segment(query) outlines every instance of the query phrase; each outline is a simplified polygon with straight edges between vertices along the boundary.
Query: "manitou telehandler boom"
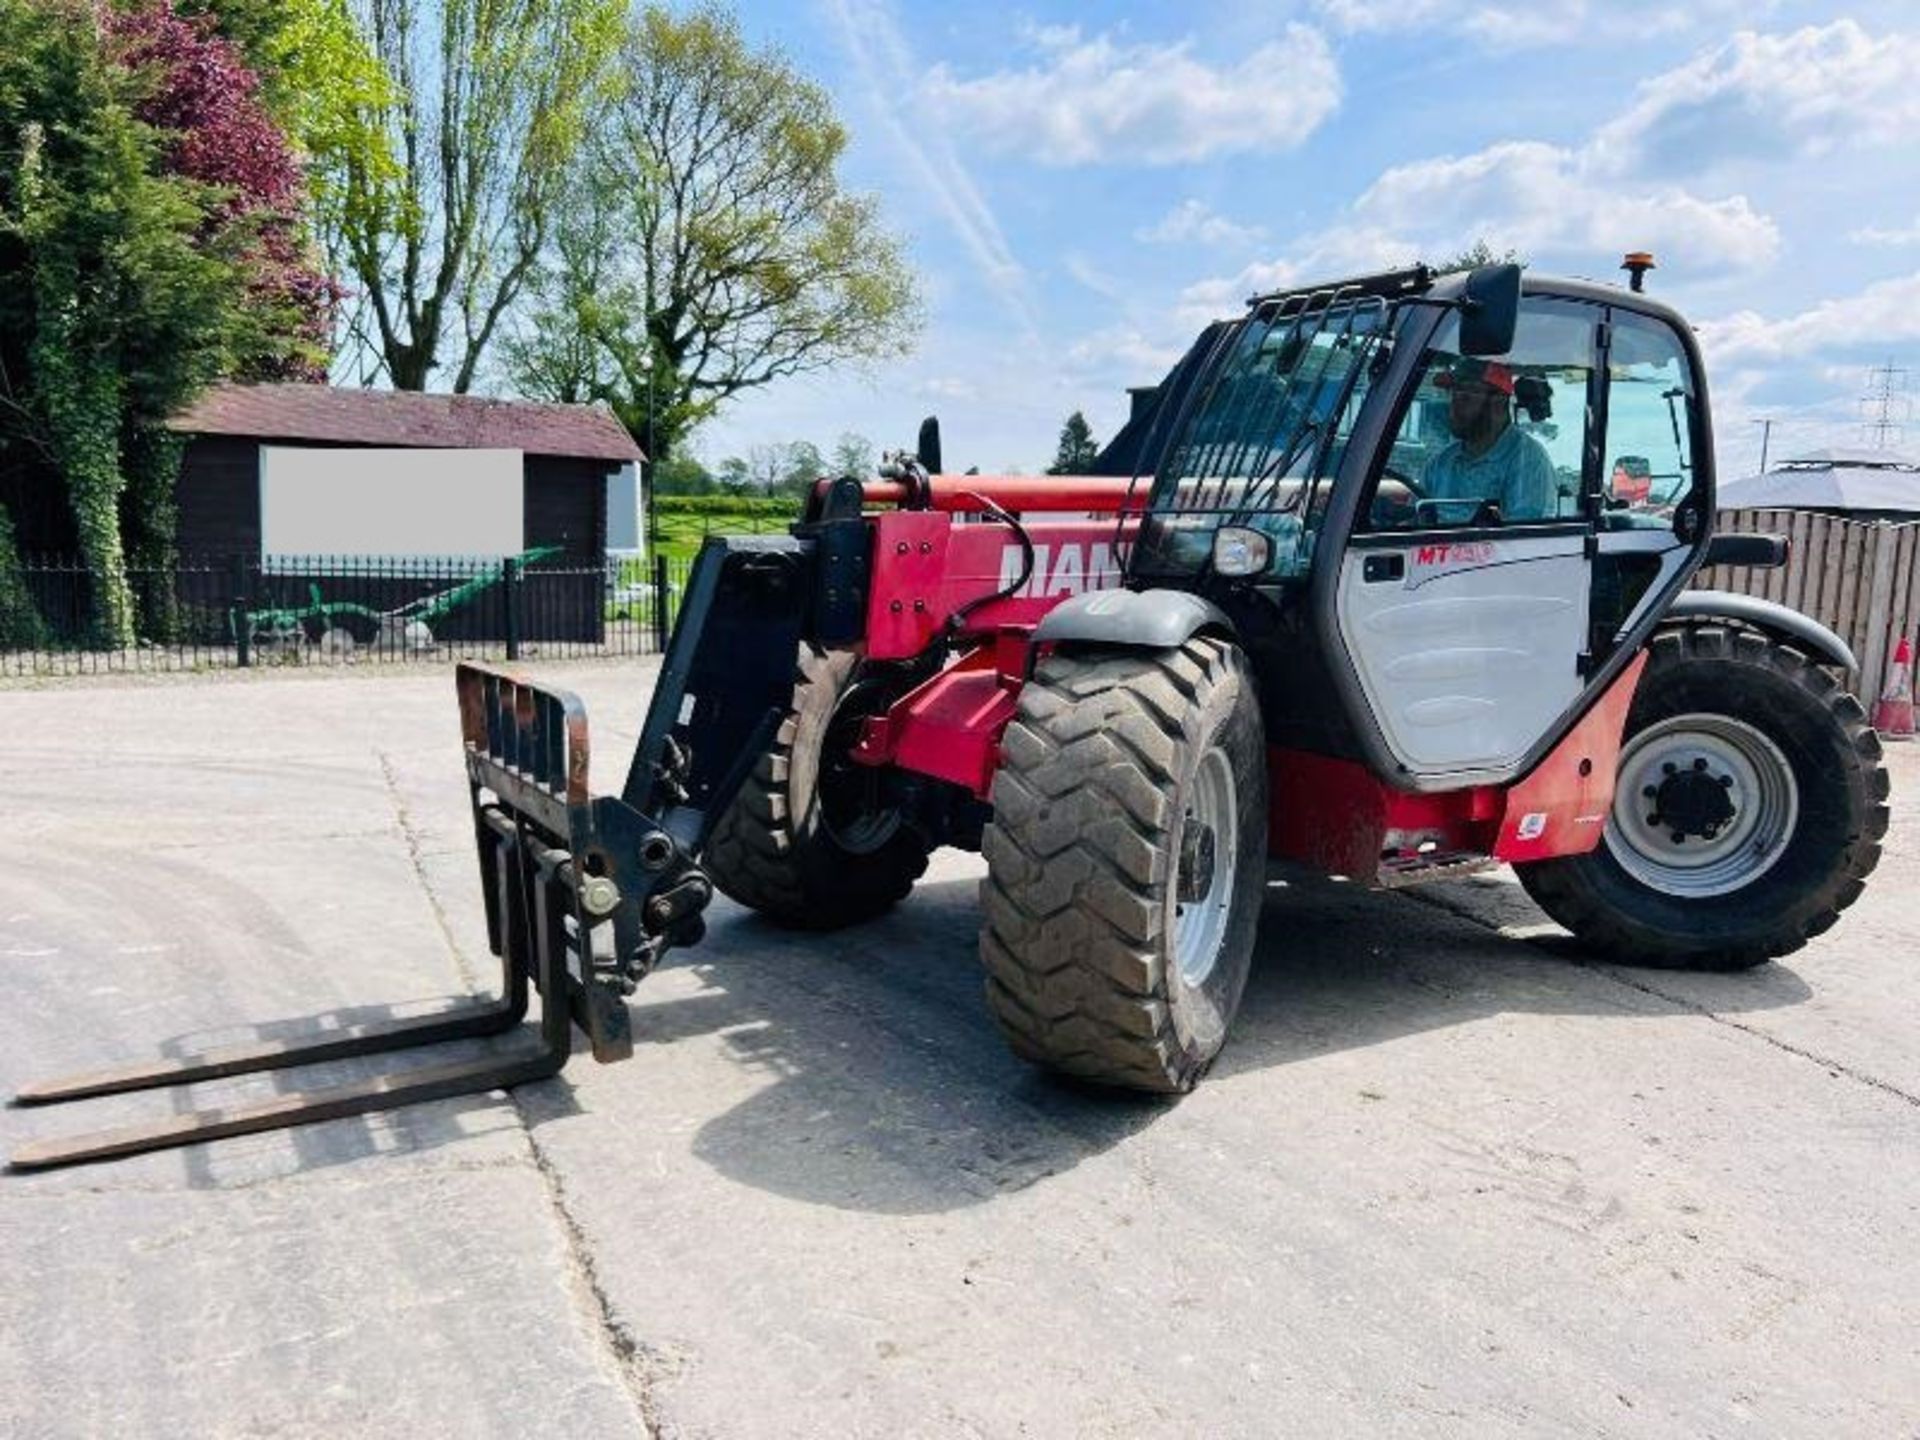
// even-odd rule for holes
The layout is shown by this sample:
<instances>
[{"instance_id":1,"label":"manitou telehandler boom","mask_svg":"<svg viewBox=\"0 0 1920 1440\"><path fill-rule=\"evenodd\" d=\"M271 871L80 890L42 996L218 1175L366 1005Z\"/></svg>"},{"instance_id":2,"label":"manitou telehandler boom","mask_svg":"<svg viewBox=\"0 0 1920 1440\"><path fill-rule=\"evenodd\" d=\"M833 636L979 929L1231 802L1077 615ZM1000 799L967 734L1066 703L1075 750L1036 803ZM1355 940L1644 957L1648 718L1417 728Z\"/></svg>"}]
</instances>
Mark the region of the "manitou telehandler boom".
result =
<instances>
[{"instance_id":1,"label":"manitou telehandler boom","mask_svg":"<svg viewBox=\"0 0 1920 1440\"><path fill-rule=\"evenodd\" d=\"M1701 358L1685 321L1637 291L1539 278L1499 265L1447 277L1419 267L1256 298L1240 319L1210 329L1127 437L1126 474L1052 479L951 476L902 460L888 479L823 482L790 537L710 540L697 561L622 793L589 795L586 717L566 693L473 665L460 667L459 701L489 937L504 969L501 1000L425 1020L79 1077L22 1095L37 1102L176 1083L512 1028L542 995L535 1048L21 1151L16 1167L59 1164L358 1112L555 1073L581 1028L600 1060L630 1053L627 994L673 947L698 941L713 888L781 923L818 931L859 923L901 900L942 844L983 850L981 949L988 1003L1019 1055L1101 1084L1177 1093L1193 1085L1222 1047L1248 972L1270 857L1302 862L1370 886L1399 886L1511 864L1538 903L1594 952L1630 963L1728 970L1797 950L1858 897L1888 823L1888 784L1875 734L1842 682L1854 661L1832 633L1780 605L1685 588L1701 564L1782 564L1780 541L1714 534L1713 450Z\"/></svg>"}]
</instances>

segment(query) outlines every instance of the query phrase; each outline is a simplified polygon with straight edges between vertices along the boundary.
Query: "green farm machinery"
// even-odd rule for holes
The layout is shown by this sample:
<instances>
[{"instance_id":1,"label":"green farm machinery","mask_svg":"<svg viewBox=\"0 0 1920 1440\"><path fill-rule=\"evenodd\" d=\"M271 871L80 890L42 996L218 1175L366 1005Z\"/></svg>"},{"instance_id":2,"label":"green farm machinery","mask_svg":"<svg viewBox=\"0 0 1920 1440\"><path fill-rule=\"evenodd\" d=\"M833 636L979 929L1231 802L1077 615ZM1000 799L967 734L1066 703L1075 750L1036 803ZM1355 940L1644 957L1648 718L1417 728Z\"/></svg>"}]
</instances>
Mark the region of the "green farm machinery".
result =
<instances>
[{"instance_id":1,"label":"green farm machinery","mask_svg":"<svg viewBox=\"0 0 1920 1440\"><path fill-rule=\"evenodd\" d=\"M562 553L560 545L532 546L511 559L486 564L459 582L396 607L381 608L354 601L325 599L320 580L308 580L305 604L273 606L236 612L235 634L245 634L255 655L276 658L302 658L312 649L329 661L347 660L364 647L386 653L423 651L435 644L435 626L447 616L503 582L510 567L519 571ZM406 570L396 570L390 578L406 578ZM370 578L389 579L385 572L372 572Z\"/></svg>"}]
</instances>

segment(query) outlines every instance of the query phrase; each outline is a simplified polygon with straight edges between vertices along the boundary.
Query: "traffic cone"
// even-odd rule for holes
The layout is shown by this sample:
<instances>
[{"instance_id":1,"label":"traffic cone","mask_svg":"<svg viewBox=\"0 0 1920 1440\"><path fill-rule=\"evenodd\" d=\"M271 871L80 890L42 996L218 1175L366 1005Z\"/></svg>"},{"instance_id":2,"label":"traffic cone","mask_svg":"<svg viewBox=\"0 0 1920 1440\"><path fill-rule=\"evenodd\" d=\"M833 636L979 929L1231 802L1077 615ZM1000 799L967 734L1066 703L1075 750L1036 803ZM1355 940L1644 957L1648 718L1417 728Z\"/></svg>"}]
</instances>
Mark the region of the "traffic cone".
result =
<instances>
[{"instance_id":1,"label":"traffic cone","mask_svg":"<svg viewBox=\"0 0 1920 1440\"><path fill-rule=\"evenodd\" d=\"M1872 718L1873 727L1886 739L1912 739L1915 733L1912 662L1912 649L1908 639L1903 635L1898 642L1883 691L1875 706Z\"/></svg>"}]
</instances>

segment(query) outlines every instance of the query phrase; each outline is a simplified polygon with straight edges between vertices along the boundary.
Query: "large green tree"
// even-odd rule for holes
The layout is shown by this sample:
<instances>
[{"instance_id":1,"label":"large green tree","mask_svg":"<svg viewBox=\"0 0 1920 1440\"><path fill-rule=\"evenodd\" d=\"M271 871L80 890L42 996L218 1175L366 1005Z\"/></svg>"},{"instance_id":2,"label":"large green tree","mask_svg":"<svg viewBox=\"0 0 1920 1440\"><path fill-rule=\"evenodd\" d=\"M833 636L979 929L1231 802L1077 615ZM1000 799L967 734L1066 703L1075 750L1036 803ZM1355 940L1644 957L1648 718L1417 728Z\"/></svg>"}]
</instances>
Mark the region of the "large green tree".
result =
<instances>
[{"instance_id":1,"label":"large green tree","mask_svg":"<svg viewBox=\"0 0 1920 1440\"><path fill-rule=\"evenodd\" d=\"M323 281L303 273L288 231L299 182L281 137L253 102L253 78L229 48L158 6L127 12L68 0L0 0L0 286L0 468L14 485L62 487L91 576L95 637L109 645L129 644L136 628L124 536L170 543L171 485L179 447L164 434L164 422L209 380L233 373L283 373L297 361L326 303ZM1 575L0 596L19 591Z\"/></svg>"},{"instance_id":2,"label":"large green tree","mask_svg":"<svg viewBox=\"0 0 1920 1440\"><path fill-rule=\"evenodd\" d=\"M392 82L347 0L175 0L179 13L202 17L238 48L261 80L260 99L285 127L302 155L312 212L306 217L316 232L338 237L353 176L362 190L393 185L401 176L392 141L384 121L396 97Z\"/></svg>"},{"instance_id":3,"label":"large green tree","mask_svg":"<svg viewBox=\"0 0 1920 1440\"><path fill-rule=\"evenodd\" d=\"M875 198L848 191L837 173L848 139L827 92L777 49L751 47L729 10L710 5L679 14L653 4L632 12L623 49L624 90L593 130L581 183L571 191L544 256L538 297L508 350L508 375L521 390L550 398L607 403L655 458L671 456L693 427L731 397L791 375L904 353L917 335L919 309L913 277Z\"/></svg>"},{"instance_id":4,"label":"large green tree","mask_svg":"<svg viewBox=\"0 0 1920 1440\"><path fill-rule=\"evenodd\" d=\"M350 0L381 70L379 94L361 97L340 149L320 153L329 198L323 218L342 277L352 290L353 339L377 359L377 369L398 389L423 390L443 367L455 392L471 389L500 324L527 287L580 170L575 160L589 119L608 104L623 7L618 0ZM383 138L370 152L364 142L369 130Z\"/></svg>"},{"instance_id":5,"label":"large green tree","mask_svg":"<svg viewBox=\"0 0 1920 1440\"><path fill-rule=\"evenodd\" d=\"M836 476L851 476L864 479L874 474L876 463L874 445L866 437L855 432L841 432L833 448L832 473Z\"/></svg>"}]
</instances>

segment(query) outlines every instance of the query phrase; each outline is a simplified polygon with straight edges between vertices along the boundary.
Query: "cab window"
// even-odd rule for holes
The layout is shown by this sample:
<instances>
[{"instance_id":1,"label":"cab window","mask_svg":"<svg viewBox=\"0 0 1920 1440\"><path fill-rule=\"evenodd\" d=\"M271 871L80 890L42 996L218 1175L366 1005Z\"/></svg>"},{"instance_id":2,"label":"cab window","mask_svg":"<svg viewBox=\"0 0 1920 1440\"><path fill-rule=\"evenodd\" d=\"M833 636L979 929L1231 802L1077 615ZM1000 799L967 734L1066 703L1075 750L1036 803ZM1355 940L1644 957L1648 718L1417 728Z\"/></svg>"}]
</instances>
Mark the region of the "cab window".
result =
<instances>
[{"instance_id":1,"label":"cab window","mask_svg":"<svg viewBox=\"0 0 1920 1440\"><path fill-rule=\"evenodd\" d=\"M1692 439L1696 384L1679 338L1661 321L1629 311L1615 310L1608 356L1608 387L1605 458L1601 484L1600 522L1603 529L1669 528L1674 510L1693 489L1694 475Z\"/></svg>"},{"instance_id":2,"label":"cab window","mask_svg":"<svg viewBox=\"0 0 1920 1440\"><path fill-rule=\"evenodd\" d=\"M1422 357L1421 373L1366 512L1371 530L1491 528L1572 520L1580 517L1590 411L1589 397L1595 366L1593 308L1574 302L1536 297L1522 301L1514 347L1502 357L1468 357L1459 353L1457 316L1449 314Z\"/></svg>"}]
</instances>

